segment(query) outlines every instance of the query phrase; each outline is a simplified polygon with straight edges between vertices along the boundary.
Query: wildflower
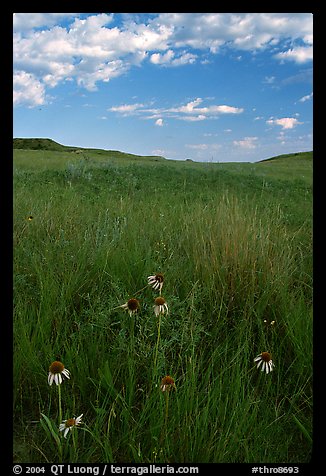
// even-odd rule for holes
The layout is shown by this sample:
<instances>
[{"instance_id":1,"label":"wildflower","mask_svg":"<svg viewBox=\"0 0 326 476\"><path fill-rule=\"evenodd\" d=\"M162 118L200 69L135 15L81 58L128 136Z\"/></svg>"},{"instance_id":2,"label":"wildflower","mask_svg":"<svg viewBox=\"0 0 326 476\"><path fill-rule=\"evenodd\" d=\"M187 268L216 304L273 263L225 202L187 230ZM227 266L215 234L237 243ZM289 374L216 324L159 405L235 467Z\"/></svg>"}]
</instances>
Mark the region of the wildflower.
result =
<instances>
[{"instance_id":1,"label":"wildflower","mask_svg":"<svg viewBox=\"0 0 326 476\"><path fill-rule=\"evenodd\" d=\"M28 221L32 221L33 220L33 216L31 215L30 214L27 218Z\"/></svg>"},{"instance_id":2,"label":"wildflower","mask_svg":"<svg viewBox=\"0 0 326 476\"><path fill-rule=\"evenodd\" d=\"M166 310L167 314L168 312L168 306L165 300L162 296L158 296L160 297L155 298L154 303L155 301L154 310L156 316L157 316L161 313L164 314Z\"/></svg>"},{"instance_id":3,"label":"wildflower","mask_svg":"<svg viewBox=\"0 0 326 476\"><path fill-rule=\"evenodd\" d=\"M81 421L83 414L82 414L76 418L72 418L65 420L61 423L59 427L59 431L64 431L64 437L66 438L69 431L70 429L71 431L73 427L77 427L81 422Z\"/></svg>"},{"instance_id":4,"label":"wildflower","mask_svg":"<svg viewBox=\"0 0 326 476\"><path fill-rule=\"evenodd\" d=\"M160 387L162 391L163 392L167 391L168 393L172 388L176 389L175 383L174 379L170 376L165 376L167 377L162 378Z\"/></svg>"},{"instance_id":5,"label":"wildflower","mask_svg":"<svg viewBox=\"0 0 326 476\"><path fill-rule=\"evenodd\" d=\"M148 279L148 284L152 286L153 289L157 290L161 293L162 288L163 286L164 278L162 273L158 273L155 275L150 276L146 279Z\"/></svg>"},{"instance_id":6,"label":"wildflower","mask_svg":"<svg viewBox=\"0 0 326 476\"><path fill-rule=\"evenodd\" d=\"M266 372L266 374L267 374L273 370L274 366L274 364L272 360L271 355L269 352L263 352L257 356L254 360L254 362L257 362L257 367L258 369L261 365L261 370Z\"/></svg>"},{"instance_id":7,"label":"wildflower","mask_svg":"<svg viewBox=\"0 0 326 476\"><path fill-rule=\"evenodd\" d=\"M131 316L132 314L137 312L140 306L139 305L139 301L135 298L131 298L124 304L120 306L122 308L128 310L129 315Z\"/></svg>"},{"instance_id":8,"label":"wildflower","mask_svg":"<svg viewBox=\"0 0 326 476\"><path fill-rule=\"evenodd\" d=\"M70 374L69 370L65 368L63 364L59 361L55 361L49 366L48 382L50 386L52 385L53 381L58 385L62 383L63 378L61 377L63 376L69 379L70 379Z\"/></svg>"}]
</instances>

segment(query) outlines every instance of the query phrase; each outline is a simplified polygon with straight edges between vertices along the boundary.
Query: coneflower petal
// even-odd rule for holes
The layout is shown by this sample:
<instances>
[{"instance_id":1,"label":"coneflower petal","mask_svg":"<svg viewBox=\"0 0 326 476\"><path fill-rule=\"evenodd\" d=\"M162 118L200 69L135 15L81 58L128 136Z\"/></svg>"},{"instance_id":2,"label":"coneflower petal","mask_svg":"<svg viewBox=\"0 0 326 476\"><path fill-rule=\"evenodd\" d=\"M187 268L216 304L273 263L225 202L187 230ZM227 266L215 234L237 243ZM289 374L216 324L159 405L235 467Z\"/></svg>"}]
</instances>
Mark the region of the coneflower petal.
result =
<instances>
[{"instance_id":1,"label":"coneflower petal","mask_svg":"<svg viewBox=\"0 0 326 476\"><path fill-rule=\"evenodd\" d=\"M263 360L259 360L258 364L257 365L257 369L260 367L263 362Z\"/></svg>"}]
</instances>

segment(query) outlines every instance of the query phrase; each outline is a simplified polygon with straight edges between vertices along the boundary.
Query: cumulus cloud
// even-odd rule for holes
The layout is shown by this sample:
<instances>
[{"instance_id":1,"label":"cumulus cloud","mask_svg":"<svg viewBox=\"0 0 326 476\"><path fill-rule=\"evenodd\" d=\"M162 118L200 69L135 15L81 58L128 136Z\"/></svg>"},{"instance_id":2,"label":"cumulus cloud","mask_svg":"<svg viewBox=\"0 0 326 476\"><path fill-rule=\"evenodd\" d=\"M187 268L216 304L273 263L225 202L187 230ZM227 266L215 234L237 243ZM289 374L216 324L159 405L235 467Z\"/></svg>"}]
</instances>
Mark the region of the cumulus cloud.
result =
<instances>
[{"instance_id":1,"label":"cumulus cloud","mask_svg":"<svg viewBox=\"0 0 326 476\"><path fill-rule=\"evenodd\" d=\"M176 47L182 47L189 46L196 49L208 49L213 53L217 53L221 47L226 44L233 49L244 50L252 50L264 48L268 45L275 46L284 38L290 38L294 41L299 39L308 44L312 44L312 27L313 21L312 14L295 13L289 14L281 13L168 13L162 13L151 22L157 25L173 26L173 39Z\"/></svg>"},{"instance_id":2,"label":"cumulus cloud","mask_svg":"<svg viewBox=\"0 0 326 476\"><path fill-rule=\"evenodd\" d=\"M23 71L19 71L14 73L13 80L13 103L15 106L23 103L30 107L38 106L43 105L46 101L45 88L43 84L32 74Z\"/></svg>"},{"instance_id":3,"label":"cumulus cloud","mask_svg":"<svg viewBox=\"0 0 326 476\"><path fill-rule=\"evenodd\" d=\"M15 13L13 19L14 32L13 47L14 74L25 74L25 81L30 74L40 93L34 95L36 106L48 88L52 88L65 81L75 81L77 85L91 91L96 90L98 83L107 82L124 74L131 68L147 61L158 67L180 67L198 62L208 61L208 54L218 54L221 48L252 51L270 48L275 60L305 63L312 59L312 15L307 13L167 13L129 16L103 13L90 15L73 13ZM213 114L213 110L203 112L198 110L191 120L202 120L202 116ZM24 103L24 96L15 90L16 104ZM231 113L227 106L219 106L215 113ZM33 94L26 98L26 104L33 106ZM289 39L293 48L288 49Z\"/></svg>"},{"instance_id":4,"label":"cumulus cloud","mask_svg":"<svg viewBox=\"0 0 326 476\"><path fill-rule=\"evenodd\" d=\"M268 120L267 119L266 123L272 125L277 125L282 127L282 129L293 129L296 125L301 124L303 123L301 122L299 122L298 119L291 117L283 117L285 118L275 119L272 118Z\"/></svg>"},{"instance_id":5,"label":"cumulus cloud","mask_svg":"<svg viewBox=\"0 0 326 476\"><path fill-rule=\"evenodd\" d=\"M286 51L277 53L274 57L283 61L293 61L297 63L305 63L309 61L313 60L313 50L312 46L303 46L301 47L293 48Z\"/></svg>"},{"instance_id":6,"label":"cumulus cloud","mask_svg":"<svg viewBox=\"0 0 326 476\"><path fill-rule=\"evenodd\" d=\"M20 13L13 13L13 27L15 32L20 32L42 27L51 27L56 24L56 23L65 19L74 18L80 14L76 13Z\"/></svg>"},{"instance_id":7,"label":"cumulus cloud","mask_svg":"<svg viewBox=\"0 0 326 476\"><path fill-rule=\"evenodd\" d=\"M192 64L196 62L197 55L192 53L186 52L184 51L177 55L173 50L170 49L164 53L154 53L150 56L150 60L153 64L158 65L174 67L188 64Z\"/></svg>"},{"instance_id":8,"label":"cumulus cloud","mask_svg":"<svg viewBox=\"0 0 326 476\"><path fill-rule=\"evenodd\" d=\"M197 55L190 53L183 52L178 57L173 50L169 50L165 53L153 53L150 58L151 63L158 65L165 66L180 66L188 64L192 64L196 62Z\"/></svg>"},{"instance_id":9,"label":"cumulus cloud","mask_svg":"<svg viewBox=\"0 0 326 476\"><path fill-rule=\"evenodd\" d=\"M170 63L173 58L174 58L175 54L173 50L169 49L168 51L163 54L157 53L152 54L150 58L150 61L154 64L158 65Z\"/></svg>"}]
</instances>

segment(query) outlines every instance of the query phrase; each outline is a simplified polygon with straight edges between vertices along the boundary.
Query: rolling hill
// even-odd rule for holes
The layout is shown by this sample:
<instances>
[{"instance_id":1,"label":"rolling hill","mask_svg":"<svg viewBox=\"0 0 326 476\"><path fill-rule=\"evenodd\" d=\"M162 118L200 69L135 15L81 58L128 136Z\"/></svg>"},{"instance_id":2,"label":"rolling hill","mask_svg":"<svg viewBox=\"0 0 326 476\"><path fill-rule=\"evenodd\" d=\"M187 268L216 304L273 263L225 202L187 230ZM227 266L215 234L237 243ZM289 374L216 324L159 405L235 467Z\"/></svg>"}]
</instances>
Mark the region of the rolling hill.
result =
<instances>
[{"instance_id":1,"label":"rolling hill","mask_svg":"<svg viewBox=\"0 0 326 476\"><path fill-rule=\"evenodd\" d=\"M284 154L273 157L259 161L259 163L275 161L281 161L285 159L294 159L292 158L307 160L312 160L313 158L313 151L309 151L305 152L299 152L288 154Z\"/></svg>"},{"instance_id":2,"label":"rolling hill","mask_svg":"<svg viewBox=\"0 0 326 476\"><path fill-rule=\"evenodd\" d=\"M158 160L162 159L165 160L165 158L160 156L138 156L138 155L114 150L110 150L91 148L87 148L72 146L66 146L47 138L13 138L13 149L36 150L63 152L82 153L87 154L87 152L94 154L100 155L104 155L108 156L113 155L117 158L132 158L134 159L140 157L156 158Z\"/></svg>"},{"instance_id":3,"label":"rolling hill","mask_svg":"<svg viewBox=\"0 0 326 476\"><path fill-rule=\"evenodd\" d=\"M141 156L115 150L109 150L93 148L86 148L74 146L66 146L48 138L13 138L13 149L34 150L43 150L60 152L87 153L87 152L99 155L104 155L108 156L113 155L117 158L125 158L134 159L139 157L143 158L147 157L152 159L161 160L161 159L166 160L163 156ZM283 162L287 163L293 159L308 161L312 160L313 156L312 150L307 152L297 152L289 154L284 154L261 160L257 162L259 164L276 162L280 164ZM194 162L191 160L186 158L186 162Z\"/></svg>"}]
</instances>

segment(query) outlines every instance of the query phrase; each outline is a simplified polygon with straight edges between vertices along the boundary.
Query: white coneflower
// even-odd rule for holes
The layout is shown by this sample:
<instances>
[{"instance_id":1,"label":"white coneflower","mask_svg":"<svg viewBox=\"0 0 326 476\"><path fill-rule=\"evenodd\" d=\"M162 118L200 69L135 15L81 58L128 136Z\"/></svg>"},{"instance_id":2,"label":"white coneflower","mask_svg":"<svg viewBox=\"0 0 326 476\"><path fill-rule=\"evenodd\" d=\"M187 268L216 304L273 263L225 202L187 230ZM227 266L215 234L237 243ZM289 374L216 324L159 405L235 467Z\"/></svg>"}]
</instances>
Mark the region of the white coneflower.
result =
<instances>
[{"instance_id":1,"label":"white coneflower","mask_svg":"<svg viewBox=\"0 0 326 476\"><path fill-rule=\"evenodd\" d=\"M157 290L161 293L162 288L163 286L164 278L162 273L157 273L157 274L150 276L148 276L148 284L152 286L153 289Z\"/></svg>"},{"instance_id":2,"label":"white coneflower","mask_svg":"<svg viewBox=\"0 0 326 476\"><path fill-rule=\"evenodd\" d=\"M83 414L82 414L76 418L72 418L65 420L61 423L59 427L59 431L64 431L64 437L66 438L69 431L76 427L81 423L81 421Z\"/></svg>"},{"instance_id":3,"label":"white coneflower","mask_svg":"<svg viewBox=\"0 0 326 476\"><path fill-rule=\"evenodd\" d=\"M270 373L273 369L274 368L274 364L272 360L271 355L269 352L263 352L257 356L253 361L257 363L257 367L258 369L261 365L261 371L266 372L266 374Z\"/></svg>"},{"instance_id":4,"label":"white coneflower","mask_svg":"<svg viewBox=\"0 0 326 476\"><path fill-rule=\"evenodd\" d=\"M155 301L154 310L156 316L157 316L162 313L163 315L165 312L165 310L168 314L168 306L164 297L160 296L156 298L155 297L154 303Z\"/></svg>"},{"instance_id":5,"label":"white coneflower","mask_svg":"<svg viewBox=\"0 0 326 476\"><path fill-rule=\"evenodd\" d=\"M69 370L65 368L63 364L59 361L55 361L49 366L48 382L50 386L52 385L53 381L57 384L55 385L59 385L61 384L63 380L63 376L69 379L70 379L70 374Z\"/></svg>"},{"instance_id":6,"label":"white coneflower","mask_svg":"<svg viewBox=\"0 0 326 476\"><path fill-rule=\"evenodd\" d=\"M162 391L163 392L167 391L168 393L172 388L175 389L176 389L175 383L174 379L170 376L165 376L167 377L162 378L160 387Z\"/></svg>"},{"instance_id":7,"label":"white coneflower","mask_svg":"<svg viewBox=\"0 0 326 476\"><path fill-rule=\"evenodd\" d=\"M131 316L132 314L137 312L140 306L139 305L139 301L135 298L131 298L124 304L120 306L122 308L128 311L129 315Z\"/></svg>"}]
</instances>

